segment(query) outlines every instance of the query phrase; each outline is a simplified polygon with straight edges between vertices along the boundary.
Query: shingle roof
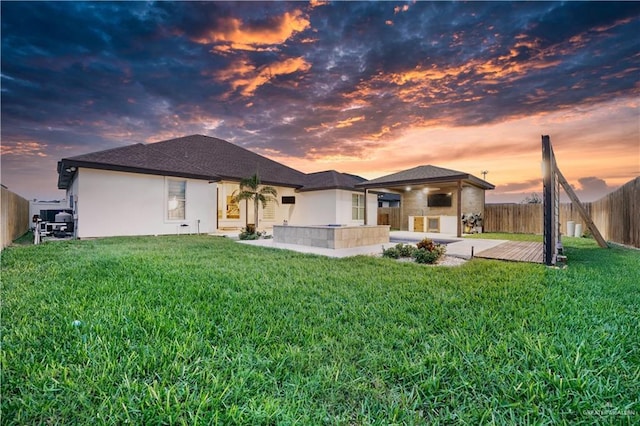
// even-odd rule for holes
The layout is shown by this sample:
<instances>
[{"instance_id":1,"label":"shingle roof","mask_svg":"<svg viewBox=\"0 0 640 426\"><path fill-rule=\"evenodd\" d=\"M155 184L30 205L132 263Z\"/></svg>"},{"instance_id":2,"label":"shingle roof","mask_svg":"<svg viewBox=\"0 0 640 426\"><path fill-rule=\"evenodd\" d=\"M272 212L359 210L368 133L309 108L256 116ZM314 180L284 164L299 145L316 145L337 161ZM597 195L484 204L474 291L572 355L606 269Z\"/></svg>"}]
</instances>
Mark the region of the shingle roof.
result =
<instances>
[{"instance_id":1,"label":"shingle roof","mask_svg":"<svg viewBox=\"0 0 640 426\"><path fill-rule=\"evenodd\" d=\"M300 187L304 184L305 174L301 172L248 150L218 138L200 135L192 135L147 145L172 157L179 158L222 178L240 180L258 172L262 182L266 184Z\"/></svg>"},{"instance_id":2,"label":"shingle roof","mask_svg":"<svg viewBox=\"0 0 640 426\"><path fill-rule=\"evenodd\" d=\"M149 144L138 144L62 159L58 164L58 189L67 189L71 182L76 168L81 167L211 180L211 181L228 180L239 181L257 172L264 184L293 187L303 191L309 191L327 189L344 189L348 190L380 187L418 182L441 182L445 180L463 179L485 189L494 189L493 185L466 173L429 165L417 167L369 181L359 176L338 172L334 170L306 174L221 139L200 135L192 135Z\"/></svg>"},{"instance_id":3,"label":"shingle roof","mask_svg":"<svg viewBox=\"0 0 640 426\"><path fill-rule=\"evenodd\" d=\"M58 163L58 188L65 189L70 184L73 172L66 170L72 167L83 167L101 169L133 172L151 174L177 176L201 179L218 180L215 174L207 171L190 162L173 157L154 149L150 145L136 144L77 156L65 159Z\"/></svg>"},{"instance_id":4,"label":"shingle roof","mask_svg":"<svg viewBox=\"0 0 640 426\"><path fill-rule=\"evenodd\" d=\"M440 182L458 180L467 180L485 189L494 189L493 185L470 174L458 171L430 165L422 165L413 168L367 181L355 186L363 188L369 188L418 183Z\"/></svg>"},{"instance_id":5,"label":"shingle roof","mask_svg":"<svg viewBox=\"0 0 640 426\"><path fill-rule=\"evenodd\" d=\"M71 167L83 167L204 179L217 181L223 179L240 180L257 172L262 182L266 184L297 187L303 187L307 175L296 170L223 140L201 135L193 135L150 144L137 144L63 159L58 165L58 187L65 190L70 184L73 172L66 171Z\"/></svg>"},{"instance_id":6,"label":"shingle roof","mask_svg":"<svg viewBox=\"0 0 640 426\"><path fill-rule=\"evenodd\" d=\"M326 171L308 174L307 173L304 186L299 191L307 191L323 189L345 189L349 190L354 188L357 183L365 182L367 180L355 175L338 172L334 170Z\"/></svg>"}]
</instances>

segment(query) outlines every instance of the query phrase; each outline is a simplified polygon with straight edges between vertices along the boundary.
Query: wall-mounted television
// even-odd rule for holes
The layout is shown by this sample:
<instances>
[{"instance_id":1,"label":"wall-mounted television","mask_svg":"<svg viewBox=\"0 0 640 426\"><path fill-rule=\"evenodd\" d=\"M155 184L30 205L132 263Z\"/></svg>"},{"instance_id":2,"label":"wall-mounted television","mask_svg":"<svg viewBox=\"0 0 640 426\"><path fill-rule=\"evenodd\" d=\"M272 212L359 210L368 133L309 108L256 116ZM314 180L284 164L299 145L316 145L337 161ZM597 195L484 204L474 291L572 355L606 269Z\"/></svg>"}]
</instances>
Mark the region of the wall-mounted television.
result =
<instances>
[{"instance_id":1,"label":"wall-mounted television","mask_svg":"<svg viewBox=\"0 0 640 426\"><path fill-rule=\"evenodd\" d=\"M452 195L445 193L438 193L434 194L428 194L428 207L452 207Z\"/></svg>"}]
</instances>

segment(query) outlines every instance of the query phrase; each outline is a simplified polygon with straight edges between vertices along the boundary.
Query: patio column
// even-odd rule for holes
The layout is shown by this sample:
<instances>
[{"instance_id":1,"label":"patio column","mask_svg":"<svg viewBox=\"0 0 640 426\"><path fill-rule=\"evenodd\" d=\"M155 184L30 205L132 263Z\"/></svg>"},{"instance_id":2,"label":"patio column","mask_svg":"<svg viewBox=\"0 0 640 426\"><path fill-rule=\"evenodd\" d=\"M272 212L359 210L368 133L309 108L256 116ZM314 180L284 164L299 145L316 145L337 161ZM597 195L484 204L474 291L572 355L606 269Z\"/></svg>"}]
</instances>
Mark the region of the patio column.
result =
<instances>
[{"instance_id":1,"label":"patio column","mask_svg":"<svg viewBox=\"0 0 640 426\"><path fill-rule=\"evenodd\" d=\"M364 193L364 225L367 225L368 223L367 214L368 216L368 207L367 209L368 201L368 189L365 188Z\"/></svg>"},{"instance_id":2,"label":"patio column","mask_svg":"<svg viewBox=\"0 0 640 426\"><path fill-rule=\"evenodd\" d=\"M457 184L457 190L456 194L457 198L457 237L461 237L462 235L462 224L461 220L462 214L462 181L458 179Z\"/></svg>"}]
</instances>

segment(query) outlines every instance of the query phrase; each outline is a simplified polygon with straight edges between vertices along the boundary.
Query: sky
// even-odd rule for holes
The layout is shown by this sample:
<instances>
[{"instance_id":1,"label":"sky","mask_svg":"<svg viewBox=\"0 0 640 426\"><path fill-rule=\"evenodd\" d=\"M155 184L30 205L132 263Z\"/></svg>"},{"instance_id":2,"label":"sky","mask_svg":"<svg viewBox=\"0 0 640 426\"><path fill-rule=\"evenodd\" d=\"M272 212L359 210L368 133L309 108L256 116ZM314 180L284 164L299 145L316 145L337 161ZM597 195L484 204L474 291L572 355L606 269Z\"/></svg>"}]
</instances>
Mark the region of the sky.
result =
<instances>
[{"instance_id":1,"label":"sky","mask_svg":"<svg viewBox=\"0 0 640 426\"><path fill-rule=\"evenodd\" d=\"M307 173L334 169L370 179L425 164L471 173L496 185L487 195L487 202L519 202L534 192L541 194L541 135L550 135L560 169L582 201L594 201L640 174L640 2L309 2L1 2L1 183L26 199L60 199L66 195L57 188L57 162L63 158L138 143L150 143L196 133L221 138Z\"/></svg>"}]
</instances>

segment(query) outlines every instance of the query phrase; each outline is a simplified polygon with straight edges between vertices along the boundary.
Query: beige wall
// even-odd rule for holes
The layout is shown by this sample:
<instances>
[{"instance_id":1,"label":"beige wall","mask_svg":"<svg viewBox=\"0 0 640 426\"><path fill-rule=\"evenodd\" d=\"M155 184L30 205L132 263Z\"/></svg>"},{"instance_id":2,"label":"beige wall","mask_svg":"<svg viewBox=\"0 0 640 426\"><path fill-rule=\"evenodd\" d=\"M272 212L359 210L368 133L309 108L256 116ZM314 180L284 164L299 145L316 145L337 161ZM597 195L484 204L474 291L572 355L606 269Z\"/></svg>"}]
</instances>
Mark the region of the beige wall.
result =
<instances>
[{"instance_id":1,"label":"beige wall","mask_svg":"<svg viewBox=\"0 0 640 426\"><path fill-rule=\"evenodd\" d=\"M244 228L247 223L251 224L255 223L254 218L254 205L252 200L239 202L240 218L230 218L227 214L227 197L233 195L235 191L239 191L239 184L236 182L220 182L218 185L218 204L221 209L217 212L218 218L218 229ZM258 211L259 219L258 228L261 230L272 228L274 224L283 224L284 221L290 221L296 209L296 204L281 204L282 196L296 196L295 190L289 187L273 186L277 192L277 202L274 207L274 214L273 218L265 218L265 210L260 203Z\"/></svg>"}]
</instances>

